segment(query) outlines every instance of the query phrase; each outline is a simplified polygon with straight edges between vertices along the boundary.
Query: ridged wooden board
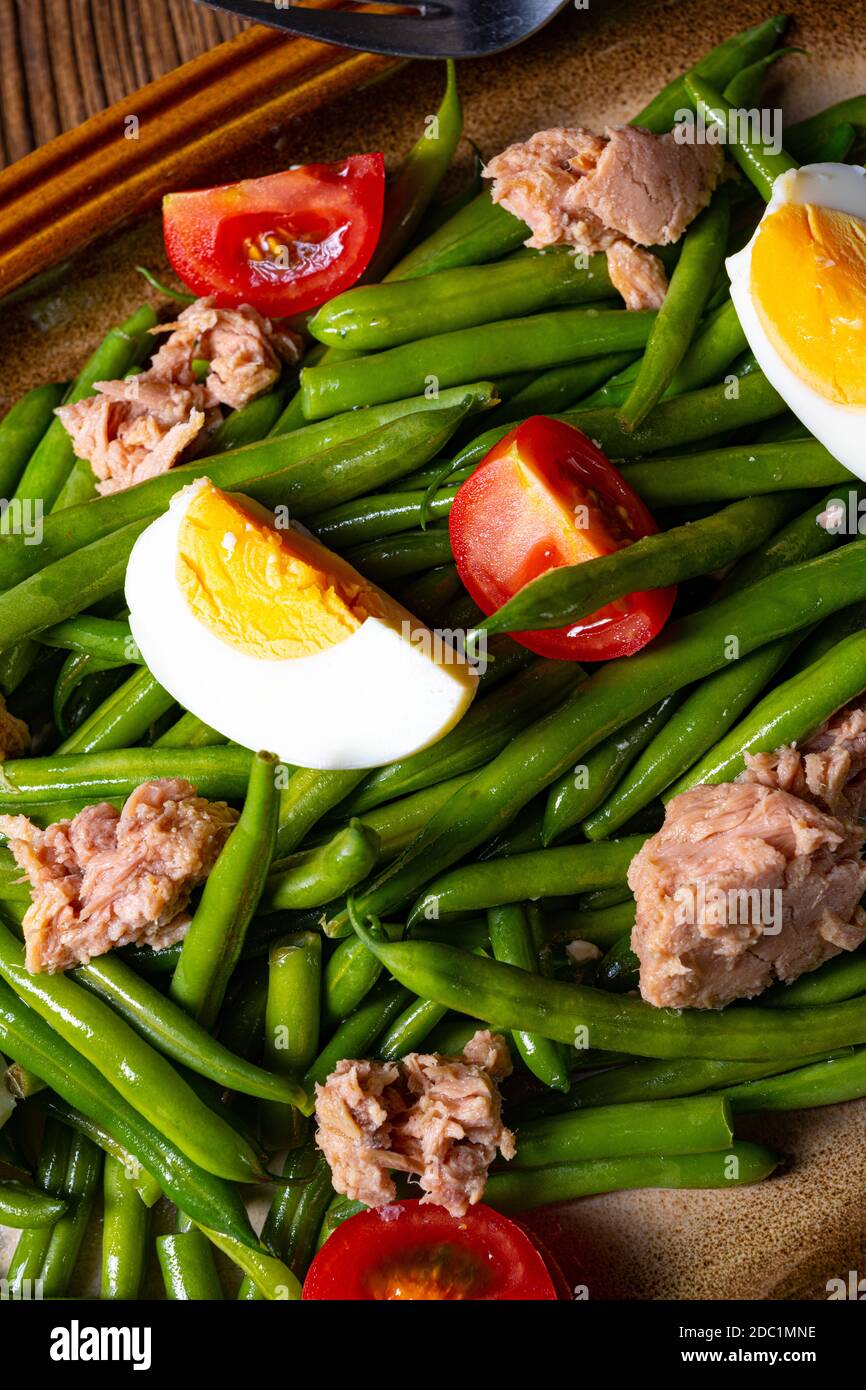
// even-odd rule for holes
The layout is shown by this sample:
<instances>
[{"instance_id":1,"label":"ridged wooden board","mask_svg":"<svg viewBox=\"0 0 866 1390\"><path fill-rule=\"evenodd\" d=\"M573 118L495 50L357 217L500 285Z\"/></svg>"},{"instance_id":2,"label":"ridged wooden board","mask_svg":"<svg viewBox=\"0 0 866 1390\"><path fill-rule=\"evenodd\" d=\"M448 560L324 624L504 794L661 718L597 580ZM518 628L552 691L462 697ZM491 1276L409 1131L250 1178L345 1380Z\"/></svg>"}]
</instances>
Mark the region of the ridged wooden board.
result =
<instances>
[{"instance_id":1,"label":"ridged wooden board","mask_svg":"<svg viewBox=\"0 0 866 1390\"><path fill-rule=\"evenodd\" d=\"M189 0L0 0L0 168L10 163L142 87L239 33L246 26L234 17L207 9Z\"/></svg>"}]
</instances>

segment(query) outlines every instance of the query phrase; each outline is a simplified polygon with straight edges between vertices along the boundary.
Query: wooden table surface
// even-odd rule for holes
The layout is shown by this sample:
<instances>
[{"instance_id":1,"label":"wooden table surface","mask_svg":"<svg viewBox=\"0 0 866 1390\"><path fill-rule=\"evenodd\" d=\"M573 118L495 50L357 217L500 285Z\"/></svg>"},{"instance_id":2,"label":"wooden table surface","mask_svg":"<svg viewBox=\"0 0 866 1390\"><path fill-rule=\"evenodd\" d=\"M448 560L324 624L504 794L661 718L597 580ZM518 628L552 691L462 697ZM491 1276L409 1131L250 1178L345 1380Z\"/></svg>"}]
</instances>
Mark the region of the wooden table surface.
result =
<instances>
[{"instance_id":1,"label":"wooden table surface","mask_svg":"<svg viewBox=\"0 0 866 1390\"><path fill-rule=\"evenodd\" d=\"M232 17L209 10L191 0L0 0L0 169L131 92L239 32L244 25Z\"/></svg>"}]
</instances>

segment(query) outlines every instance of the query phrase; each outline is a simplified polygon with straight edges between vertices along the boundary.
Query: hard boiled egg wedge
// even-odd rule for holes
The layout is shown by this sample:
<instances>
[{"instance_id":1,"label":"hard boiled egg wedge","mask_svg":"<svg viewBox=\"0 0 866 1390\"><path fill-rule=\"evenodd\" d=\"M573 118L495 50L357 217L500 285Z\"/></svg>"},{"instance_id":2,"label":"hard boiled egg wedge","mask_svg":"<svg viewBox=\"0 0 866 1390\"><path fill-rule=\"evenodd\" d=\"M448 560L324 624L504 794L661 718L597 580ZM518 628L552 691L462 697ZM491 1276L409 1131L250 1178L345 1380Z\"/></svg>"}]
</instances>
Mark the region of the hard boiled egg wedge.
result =
<instances>
[{"instance_id":1,"label":"hard boiled egg wedge","mask_svg":"<svg viewBox=\"0 0 866 1390\"><path fill-rule=\"evenodd\" d=\"M751 243L726 262L731 281L731 295L748 342L763 372L805 426L838 460L860 478L866 478L866 169L824 162L789 171L776 178L771 199Z\"/></svg>"},{"instance_id":2,"label":"hard boiled egg wedge","mask_svg":"<svg viewBox=\"0 0 866 1390\"><path fill-rule=\"evenodd\" d=\"M132 634L152 674L184 707L231 740L249 748L270 748L287 763L325 769L347 769L377 766L411 754L439 739L461 719L477 691L477 671L402 607L332 552L296 528L277 528L274 515L248 499L224 493L202 478L174 496L168 511L146 529L135 543L127 569L126 592Z\"/></svg>"}]
</instances>

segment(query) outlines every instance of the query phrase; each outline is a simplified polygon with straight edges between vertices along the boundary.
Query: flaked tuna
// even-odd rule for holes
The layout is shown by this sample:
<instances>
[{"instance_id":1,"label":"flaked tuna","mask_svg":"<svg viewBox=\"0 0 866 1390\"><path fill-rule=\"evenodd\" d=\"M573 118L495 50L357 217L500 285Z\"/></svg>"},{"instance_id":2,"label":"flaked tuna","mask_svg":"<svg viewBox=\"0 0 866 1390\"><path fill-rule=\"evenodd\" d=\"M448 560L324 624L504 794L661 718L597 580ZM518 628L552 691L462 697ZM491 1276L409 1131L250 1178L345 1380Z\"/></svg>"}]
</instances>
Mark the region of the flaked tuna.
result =
<instances>
[{"instance_id":1,"label":"flaked tuna","mask_svg":"<svg viewBox=\"0 0 866 1390\"><path fill-rule=\"evenodd\" d=\"M756 996L776 979L789 982L845 950L854 950L866 939L866 916L858 904L866 888L866 866L859 855L866 833L853 822L836 817L788 791L745 779L731 783L698 786L671 799L662 829L647 841L631 863L628 878L637 903L632 947L640 960L640 994L655 1006L720 1008L736 999Z\"/></svg>"},{"instance_id":2,"label":"flaked tuna","mask_svg":"<svg viewBox=\"0 0 866 1390\"><path fill-rule=\"evenodd\" d=\"M395 1064L364 1060L342 1060L324 1085L316 1085L317 1143L330 1165L334 1190L374 1208L395 1200L394 1171L417 1175L424 1194L421 1200L442 1205L454 1216L461 1216L482 1197L488 1169L498 1151L507 1159L515 1154L514 1137L502 1122L498 1081L510 1073L511 1064L504 1038L481 1030L467 1044L461 1057L411 1053Z\"/></svg>"},{"instance_id":3,"label":"flaked tuna","mask_svg":"<svg viewBox=\"0 0 866 1390\"><path fill-rule=\"evenodd\" d=\"M71 437L77 456L89 462L98 480L98 491L106 496L166 471L203 442L223 418L223 407L240 408L277 382L283 361L294 362L299 356L300 340L291 332L276 332L269 320L247 305L237 310L218 309L212 299L196 300L173 321L152 331L170 335L157 351L148 370L126 380L96 383L97 394L56 411ZM193 363L203 361L210 365L205 381L199 380Z\"/></svg>"},{"instance_id":4,"label":"flaked tuna","mask_svg":"<svg viewBox=\"0 0 866 1390\"><path fill-rule=\"evenodd\" d=\"M8 837L11 851L31 884L33 899L23 921L27 968L31 973L63 971L119 946L136 943L159 949L183 937L189 923L187 909L193 890L205 881L238 815L222 801L213 803L196 796L193 786L180 778L143 783L130 795L121 812L107 802L85 808L71 820L63 820L41 830L24 816L0 816L0 831Z\"/></svg>"},{"instance_id":5,"label":"flaked tuna","mask_svg":"<svg viewBox=\"0 0 866 1390\"><path fill-rule=\"evenodd\" d=\"M531 233L525 245L537 248L569 244L582 253L607 252L612 281L630 308L658 308L668 285L664 268L659 259L646 252L635 258L628 250L676 242L709 200L724 171L724 157L718 146L678 143L673 134L659 135L628 126L607 129L603 137L580 128L554 128L534 134L527 142L512 145L488 163L484 174L493 180L492 198L529 225Z\"/></svg>"},{"instance_id":6,"label":"flaked tuna","mask_svg":"<svg viewBox=\"0 0 866 1390\"><path fill-rule=\"evenodd\" d=\"M753 780L767 786L777 786L798 796L807 798L835 815L857 819L861 813L866 795L866 697L862 696L836 712L800 749L791 744L772 752L746 756L747 769L741 780Z\"/></svg>"}]
</instances>

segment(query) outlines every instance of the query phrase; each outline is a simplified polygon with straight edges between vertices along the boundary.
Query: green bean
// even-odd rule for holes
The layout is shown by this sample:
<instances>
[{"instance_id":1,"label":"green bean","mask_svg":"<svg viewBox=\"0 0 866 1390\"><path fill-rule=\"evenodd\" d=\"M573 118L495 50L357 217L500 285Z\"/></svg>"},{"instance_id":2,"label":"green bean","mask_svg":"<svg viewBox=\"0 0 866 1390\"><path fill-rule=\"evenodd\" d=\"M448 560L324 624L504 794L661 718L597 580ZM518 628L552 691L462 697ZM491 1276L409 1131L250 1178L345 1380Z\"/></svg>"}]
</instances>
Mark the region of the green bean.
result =
<instances>
[{"instance_id":1,"label":"green bean","mask_svg":"<svg viewBox=\"0 0 866 1390\"><path fill-rule=\"evenodd\" d=\"M311 1090L314 1084L323 1084L342 1059L366 1056L375 1041L403 1012L412 1000L409 992L392 979L381 983L371 990L354 1011L339 1026L305 1073L305 1083Z\"/></svg>"},{"instance_id":2,"label":"green bean","mask_svg":"<svg viewBox=\"0 0 866 1390\"><path fill-rule=\"evenodd\" d=\"M150 339L149 331L156 323L156 315L149 306L144 306L119 327L111 330L100 346L88 360L69 390L66 403L74 403L90 396L97 381L122 378L131 365L139 359ZM72 440L58 418L49 427L29 460L14 495L17 500L31 499L39 501L46 512L51 509L75 461Z\"/></svg>"},{"instance_id":3,"label":"green bean","mask_svg":"<svg viewBox=\"0 0 866 1390\"><path fill-rule=\"evenodd\" d=\"M461 866L433 880L411 909L408 919L410 929L420 920L438 920L441 916L476 912L532 899L566 896L589 889L617 885L625 882L628 866L646 837L632 836L609 844L564 846Z\"/></svg>"},{"instance_id":4,"label":"green bean","mask_svg":"<svg viewBox=\"0 0 866 1390\"><path fill-rule=\"evenodd\" d=\"M210 874L183 943L180 958L171 983L170 996L208 1029L212 1028L221 1007L228 982L238 962L251 919L259 904L274 850L279 799L276 782L277 758L270 753L259 753L253 758L242 814L226 842Z\"/></svg>"},{"instance_id":5,"label":"green bean","mask_svg":"<svg viewBox=\"0 0 866 1390\"><path fill-rule=\"evenodd\" d=\"M490 428L518 422L534 414L558 414L575 406L634 359L631 353L614 353L549 369L533 377L532 381L490 414L489 421ZM453 473L449 480L455 481Z\"/></svg>"},{"instance_id":6,"label":"green bean","mask_svg":"<svg viewBox=\"0 0 866 1390\"><path fill-rule=\"evenodd\" d=\"M520 1126L514 1168L522 1169L597 1159L678 1154L698 1154L728 1150L733 1139L729 1104L717 1093L704 1097L665 1100L625 1105L601 1106L582 1113L569 1113L539 1119Z\"/></svg>"},{"instance_id":7,"label":"green bean","mask_svg":"<svg viewBox=\"0 0 866 1390\"><path fill-rule=\"evenodd\" d=\"M234 1262L255 1284L266 1300L299 1301L301 1297L301 1284L291 1269L264 1249L252 1247L232 1237L209 1229L200 1224L201 1229L214 1246Z\"/></svg>"},{"instance_id":8,"label":"green bean","mask_svg":"<svg viewBox=\"0 0 866 1390\"><path fill-rule=\"evenodd\" d=\"M6 1275L7 1287L14 1296L29 1298L39 1290L38 1281L50 1239L50 1227L24 1229L16 1244ZM65 1202L60 1194L67 1166L71 1136L67 1128L49 1115L46 1120L41 1142L36 1179L38 1186L46 1195Z\"/></svg>"},{"instance_id":9,"label":"green bean","mask_svg":"<svg viewBox=\"0 0 866 1390\"><path fill-rule=\"evenodd\" d=\"M224 1297L209 1241L198 1229L159 1236L156 1241L156 1249L167 1299L174 1301L221 1301Z\"/></svg>"},{"instance_id":10,"label":"green bean","mask_svg":"<svg viewBox=\"0 0 866 1390\"><path fill-rule=\"evenodd\" d=\"M37 639L40 644L81 653L115 664L142 663L142 657L131 635L128 622L95 617L84 613L63 621L40 632Z\"/></svg>"},{"instance_id":11,"label":"green bean","mask_svg":"<svg viewBox=\"0 0 866 1390\"><path fill-rule=\"evenodd\" d=\"M752 65L772 50L785 31L789 20L787 15L779 14L726 40L708 53L689 71L723 88L745 67ZM657 133L663 133L671 129L681 109L688 105L684 74L674 79L630 122Z\"/></svg>"},{"instance_id":12,"label":"green bean","mask_svg":"<svg viewBox=\"0 0 866 1390\"><path fill-rule=\"evenodd\" d=\"M680 257L675 268L664 300L646 346L637 377L620 411L620 418L625 428L632 430L642 423L670 385L694 338L709 295L714 276L721 268L728 238L730 211L727 189L723 187L687 231Z\"/></svg>"},{"instance_id":13,"label":"green bean","mask_svg":"<svg viewBox=\"0 0 866 1390\"><path fill-rule=\"evenodd\" d=\"M474 1036L477 1031L486 1029L488 1025L480 1019L468 1019L452 1014L447 1014L443 1021L433 1031L428 1040L429 1050L447 1056L460 1056L466 1045ZM512 1056L514 1052L513 1045L509 1047L510 1039L505 1038L507 1049Z\"/></svg>"},{"instance_id":14,"label":"green bean","mask_svg":"<svg viewBox=\"0 0 866 1390\"><path fill-rule=\"evenodd\" d=\"M831 1057L773 1077L738 1084L722 1092L730 1104L735 1115L764 1111L797 1110L839 1103L862 1098L866 1092L866 1049L860 1048L850 1055Z\"/></svg>"},{"instance_id":15,"label":"green bean","mask_svg":"<svg viewBox=\"0 0 866 1390\"><path fill-rule=\"evenodd\" d=\"M232 983L220 1023L220 1041L232 1052L249 1060L260 1058L263 1052L267 987L267 971L264 962L257 960L237 972Z\"/></svg>"},{"instance_id":16,"label":"green bean","mask_svg":"<svg viewBox=\"0 0 866 1390\"><path fill-rule=\"evenodd\" d=\"M543 253L520 255L490 265L456 268L425 277L421 285L409 280L353 288L322 306L309 323L310 332L326 345L348 347L366 352L382 350L427 337L564 306L582 304L612 297L613 291L604 254L590 256L585 266L576 257L572 248L554 248Z\"/></svg>"},{"instance_id":17,"label":"green bean","mask_svg":"<svg viewBox=\"0 0 866 1390\"><path fill-rule=\"evenodd\" d=\"M765 646L736 661L697 684L604 802L599 804L583 821L582 829L587 838L594 841L605 838L628 824L634 815L657 798L717 741L718 735L729 729L767 686L795 648L798 638L796 634ZM544 825L550 840L575 822L565 818L550 799Z\"/></svg>"},{"instance_id":18,"label":"green bean","mask_svg":"<svg viewBox=\"0 0 866 1390\"><path fill-rule=\"evenodd\" d=\"M3 810L17 813L20 806L34 807L71 799L101 800L119 796L127 797L143 782L156 779L180 777L191 781L201 796L238 800L244 797L253 756L248 750L233 746L189 749L136 748L86 754L19 759L6 762L0 771L0 804Z\"/></svg>"},{"instance_id":19,"label":"green bean","mask_svg":"<svg viewBox=\"0 0 866 1390\"><path fill-rule=\"evenodd\" d=\"M377 866L389 863L407 846L435 812L461 787L468 781L471 773L463 773L386 803L358 817L361 824L376 835L378 841ZM3 886L2 893L8 892L8 888Z\"/></svg>"},{"instance_id":20,"label":"green bean","mask_svg":"<svg viewBox=\"0 0 866 1390\"><path fill-rule=\"evenodd\" d=\"M450 537L447 527L425 530L418 530L357 546L347 551L344 557L368 578L384 586L390 586L395 581L450 562L452 558Z\"/></svg>"},{"instance_id":21,"label":"green bean","mask_svg":"<svg viewBox=\"0 0 866 1390\"><path fill-rule=\"evenodd\" d=\"M54 420L54 409L61 404L66 385L53 383L34 387L12 406L0 422L0 496L7 499L15 492L28 461Z\"/></svg>"},{"instance_id":22,"label":"green bean","mask_svg":"<svg viewBox=\"0 0 866 1390\"><path fill-rule=\"evenodd\" d=\"M623 661L609 661L554 710L521 733L439 810L398 860L382 871L359 898L359 910L385 917L407 901L428 881L504 829L518 812L595 745L667 695L725 665L731 637L736 636L742 656L815 620L814 595L820 590L825 616L866 596L865 542L855 541L816 560L795 565L674 624L651 647ZM346 917L338 912L325 926L330 935L342 931Z\"/></svg>"},{"instance_id":23,"label":"green bean","mask_svg":"<svg viewBox=\"0 0 866 1390\"><path fill-rule=\"evenodd\" d=\"M32 1187L18 1181L0 1181L0 1225L20 1229L39 1229L51 1227L65 1214L69 1204L64 1199L51 1196L37 1187Z\"/></svg>"},{"instance_id":24,"label":"green bean","mask_svg":"<svg viewBox=\"0 0 866 1390\"><path fill-rule=\"evenodd\" d=\"M397 587L394 596L419 619L431 625L437 623L445 607L454 597L462 592L462 583L456 565L452 563L435 567L413 578L408 583Z\"/></svg>"},{"instance_id":25,"label":"green bean","mask_svg":"<svg viewBox=\"0 0 866 1390\"><path fill-rule=\"evenodd\" d=\"M405 157L386 190L383 224L378 243L364 277L374 282L386 277L395 259L411 241L435 193L447 171L463 130L463 116L457 84L456 66L450 58L446 64L446 89L435 117Z\"/></svg>"},{"instance_id":26,"label":"green bean","mask_svg":"<svg viewBox=\"0 0 866 1390\"><path fill-rule=\"evenodd\" d=\"M364 770L341 771L325 771L299 767L291 776L286 787L281 791L275 849L277 855L284 856L294 851L323 816L340 804L365 776Z\"/></svg>"},{"instance_id":27,"label":"green bean","mask_svg":"<svg viewBox=\"0 0 866 1390\"><path fill-rule=\"evenodd\" d=\"M298 853L274 864L271 869L261 902L261 910L265 913L283 910L298 910L319 907L348 892L372 870L376 862L378 847L375 836L359 822L352 820L344 830L338 831L325 845Z\"/></svg>"},{"instance_id":28,"label":"green bean","mask_svg":"<svg viewBox=\"0 0 866 1390\"><path fill-rule=\"evenodd\" d=\"M123 1165L111 1157L105 1159L103 1182L104 1199L101 1298L105 1300L138 1299L145 1266L149 1221L148 1211Z\"/></svg>"},{"instance_id":29,"label":"green bean","mask_svg":"<svg viewBox=\"0 0 866 1390\"><path fill-rule=\"evenodd\" d=\"M861 95L845 99L810 117L786 126L786 144L791 154L803 163L811 163L827 157L824 153L826 143L840 126L852 126L857 130L862 130L866 125L866 97Z\"/></svg>"},{"instance_id":30,"label":"green bean","mask_svg":"<svg viewBox=\"0 0 866 1390\"><path fill-rule=\"evenodd\" d=\"M225 744L227 739L194 715L186 712L151 744L152 748L176 748L197 749Z\"/></svg>"},{"instance_id":31,"label":"green bean","mask_svg":"<svg viewBox=\"0 0 866 1390\"><path fill-rule=\"evenodd\" d=\"M149 1042L180 1065L231 1091L306 1108L307 1102L302 1089L289 1080L246 1062L214 1039L172 999L137 976L132 968L113 952L94 959L72 972L77 982L104 1000Z\"/></svg>"},{"instance_id":32,"label":"green bean","mask_svg":"<svg viewBox=\"0 0 866 1390\"><path fill-rule=\"evenodd\" d=\"M164 511L173 495L192 480L206 475L218 488L243 489L263 503L289 505L295 517L306 516L383 486L439 455L458 425L473 408L482 408L496 400L494 387L486 383L441 393L436 401L421 397L354 413L348 419L312 426L291 436L272 439L228 454L183 465L134 487L45 518L41 546L25 545L23 536L7 536L0 545L0 581L11 594L21 594L21 588L10 588L65 559L68 568L55 571L59 576L72 575L74 584L89 582L96 596L74 590L79 602L73 613L90 606L107 591L89 571L98 562L100 567L120 556L114 591L122 590L125 564L137 531ZM51 611L37 625L44 628L72 614ZM74 552L91 557L73 566ZM6 594L0 601L0 620L8 603ZM106 539L114 536L114 549Z\"/></svg>"},{"instance_id":33,"label":"green bean","mask_svg":"<svg viewBox=\"0 0 866 1390\"><path fill-rule=\"evenodd\" d=\"M667 789L666 800L699 783L732 781L745 767L744 754L771 751L790 743L801 743L843 705L866 689L866 629L840 641L832 651L771 691L702 758Z\"/></svg>"},{"instance_id":34,"label":"green bean","mask_svg":"<svg viewBox=\"0 0 866 1390\"><path fill-rule=\"evenodd\" d=\"M144 1206L149 1209L162 1197L162 1190L156 1179L146 1171L139 1161L101 1125L75 1109L55 1093L50 1091L47 1102L49 1115L61 1121L63 1125L85 1136L102 1149L105 1155L124 1169Z\"/></svg>"},{"instance_id":35,"label":"green bean","mask_svg":"<svg viewBox=\"0 0 866 1390\"><path fill-rule=\"evenodd\" d=\"M491 946L495 959L533 974L539 972L539 957L527 914L523 906L516 904L490 909L487 916ZM564 1048L540 1035L517 1030L513 1035L514 1045L527 1067L545 1086L566 1092L569 1088L569 1058Z\"/></svg>"},{"instance_id":36,"label":"green bean","mask_svg":"<svg viewBox=\"0 0 866 1390\"><path fill-rule=\"evenodd\" d=\"M846 953L828 961L817 970L805 974L788 984L779 984L761 997L762 1006L784 1007L836 1003L866 991L866 952L862 948L852 953Z\"/></svg>"},{"instance_id":37,"label":"green bean","mask_svg":"<svg viewBox=\"0 0 866 1390\"><path fill-rule=\"evenodd\" d=\"M619 424L617 411L614 407L582 408L567 412L558 418L588 434L610 458L634 458L695 443L718 434L752 426L780 415L784 409L784 402L762 373L756 372L740 380L737 395L731 395L727 384L708 386L659 403L646 422L630 433ZM453 460L455 471L481 460L509 430L501 426L484 433L460 450Z\"/></svg>"},{"instance_id":38,"label":"green bean","mask_svg":"<svg viewBox=\"0 0 866 1390\"><path fill-rule=\"evenodd\" d=\"M448 1010L431 1000L418 998L412 1000L405 1010L392 1022L376 1043L376 1054L382 1061L393 1062L420 1048L426 1041L432 1031L444 1018Z\"/></svg>"},{"instance_id":39,"label":"green bean","mask_svg":"<svg viewBox=\"0 0 866 1390\"><path fill-rule=\"evenodd\" d=\"M379 979L382 969L381 964L356 936L350 936L339 943L328 960L323 973L322 988L322 1021L325 1031L333 1030L359 1006ZM383 924L382 929L390 939L397 939L402 933L402 926L394 924Z\"/></svg>"},{"instance_id":40,"label":"green bean","mask_svg":"<svg viewBox=\"0 0 866 1390\"><path fill-rule=\"evenodd\" d=\"M281 1236L279 1252L298 1277L302 1279L315 1252L317 1235L325 1212L334 1195L329 1167L323 1155L314 1151L309 1178L302 1189L299 1199Z\"/></svg>"},{"instance_id":41,"label":"green bean","mask_svg":"<svg viewBox=\"0 0 866 1390\"><path fill-rule=\"evenodd\" d=\"M262 1227L261 1240L265 1246L280 1258L291 1263L292 1248L291 1233L296 1214L309 1185L309 1181L319 1170L319 1152L311 1140L306 1140L304 1144L288 1152L283 1168L283 1178L287 1180L286 1185L277 1190ZM264 1301L264 1296L249 1277L245 1276L241 1283L237 1296L240 1301Z\"/></svg>"},{"instance_id":42,"label":"green bean","mask_svg":"<svg viewBox=\"0 0 866 1390\"><path fill-rule=\"evenodd\" d=\"M53 1227L40 1274L43 1295L49 1298L62 1298L67 1294L90 1217L101 1178L103 1159L102 1153L89 1139L79 1134L73 1134L70 1146L68 1163L62 1189L68 1200L68 1210Z\"/></svg>"},{"instance_id":43,"label":"green bean","mask_svg":"<svg viewBox=\"0 0 866 1390\"><path fill-rule=\"evenodd\" d=\"M292 1076L300 1074L314 1061L319 1046L322 942L320 932L302 931L274 942L269 953L269 972L265 1024L265 1059L274 1071ZM299 1111L270 1103L266 1108L264 1118L266 1136L272 1148L286 1147L299 1132Z\"/></svg>"},{"instance_id":44,"label":"green bean","mask_svg":"<svg viewBox=\"0 0 866 1390\"><path fill-rule=\"evenodd\" d=\"M819 153L816 162L845 163L858 139L858 131L851 125L840 124L828 137Z\"/></svg>"},{"instance_id":45,"label":"green bean","mask_svg":"<svg viewBox=\"0 0 866 1390\"><path fill-rule=\"evenodd\" d=\"M383 538L422 524L426 516L430 520L446 519L457 488L451 487L434 493L425 504L427 493L420 491L401 491L394 493L380 493L347 504L311 519L309 525L320 541L334 549L339 550L365 542L380 542Z\"/></svg>"},{"instance_id":46,"label":"green bean","mask_svg":"<svg viewBox=\"0 0 866 1390\"><path fill-rule=\"evenodd\" d=\"M551 844L568 830L588 817L618 789L622 779L646 748L669 723L678 703L678 698L675 694L661 701L590 751L581 764L574 768L551 787L542 825L541 844Z\"/></svg>"},{"instance_id":47,"label":"green bean","mask_svg":"<svg viewBox=\"0 0 866 1390\"><path fill-rule=\"evenodd\" d=\"M317 420L364 405L377 404L426 389L432 373L439 389L457 385L480 372L499 377L502 373L532 371L602 354L640 348L646 343L656 314L652 311L565 309L435 335L331 367L325 364L303 370L301 380L302 403L306 419Z\"/></svg>"},{"instance_id":48,"label":"green bean","mask_svg":"<svg viewBox=\"0 0 866 1390\"><path fill-rule=\"evenodd\" d=\"M152 724L174 706L174 698L160 685L146 668L141 668L120 686L68 737L56 748L57 755L82 754L126 748L142 740Z\"/></svg>"},{"instance_id":49,"label":"green bean","mask_svg":"<svg viewBox=\"0 0 866 1390\"><path fill-rule=\"evenodd\" d=\"M769 1176L781 1161L779 1156L759 1145L738 1140L725 1152L704 1154L614 1158L491 1174L485 1190L485 1203L505 1213L520 1211L593 1194L635 1188L687 1189L722 1188L758 1182Z\"/></svg>"},{"instance_id":50,"label":"green bean","mask_svg":"<svg viewBox=\"0 0 866 1390\"><path fill-rule=\"evenodd\" d=\"M757 189L766 202L771 198L775 179L781 174L797 168L797 163L783 149L778 153L771 152L762 146L758 140L740 136L728 145L733 158ZM732 105L710 82L698 76L690 75L685 79L686 90L697 111L706 121L709 126L714 126L727 134Z\"/></svg>"},{"instance_id":51,"label":"green bean","mask_svg":"<svg viewBox=\"0 0 866 1390\"><path fill-rule=\"evenodd\" d=\"M56 680L52 696L52 710L54 722L59 732L65 737L81 724L124 679L128 668L101 661L89 655L71 651L63 662Z\"/></svg>"},{"instance_id":52,"label":"green bean","mask_svg":"<svg viewBox=\"0 0 866 1390\"><path fill-rule=\"evenodd\" d=\"M473 705L457 727L431 747L370 773L355 793L348 796L344 809L349 813L363 814L385 802L478 767L507 746L511 738L542 712L553 707L582 679L583 673L575 663L537 661Z\"/></svg>"},{"instance_id":53,"label":"green bean","mask_svg":"<svg viewBox=\"0 0 866 1390\"><path fill-rule=\"evenodd\" d=\"M682 1012L657 1008L632 995L610 995L600 990L533 975L446 944L415 939L389 944L370 935L355 912L352 926L396 980L418 995L461 1012L469 1012L505 1028L533 1031L557 1041L616 1051L657 1058L706 1056L724 1060L761 1061L812 1055L866 1042L866 997L814 1008L771 1009L751 1007L719 1014L694 1010Z\"/></svg>"},{"instance_id":54,"label":"green bean","mask_svg":"<svg viewBox=\"0 0 866 1390\"><path fill-rule=\"evenodd\" d=\"M296 383L297 373L293 370L285 373L282 380L268 392L250 401L244 406L231 412L209 437L208 445L213 456L261 442L270 434L286 408L292 384Z\"/></svg>"},{"instance_id":55,"label":"green bean","mask_svg":"<svg viewBox=\"0 0 866 1390\"><path fill-rule=\"evenodd\" d=\"M497 260L518 248L526 238L528 229L525 224L502 207L492 202L489 191L485 189L448 221L401 259L389 274L388 280L413 280L419 277L464 266L475 266Z\"/></svg>"},{"instance_id":56,"label":"green bean","mask_svg":"<svg viewBox=\"0 0 866 1390\"><path fill-rule=\"evenodd\" d=\"M631 929L627 933L611 946L600 963L592 981L599 987L615 993L627 992L639 988L640 962L631 948Z\"/></svg>"},{"instance_id":57,"label":"green bean","mask_svg":"<svg viewBox=\"0 0 866 1390\"><path fill-rule=\"evenodd\" d=\"M625 466L621 472L650 508L687 506L696 503L723 501L791 489L822 488L847 481L851 475L820 443L812 439L788 443L729 447L698 454L653 459Z\"/></svg>"},{"instance_id":58,"label":"green bean","mask_svg":"<svg viewBox=\"0 0 866 1390\"><path fill-rule=\"evenodd\" d=\"M45 1090L45 1083L33 1073L17 1064L13 1064L5 1069L3 1078L6 1089L13 1098L21 1100L27 1099Z\"/></svg>"},{"instance_id":59,"label":"green bean","mask_svg":"<svg viewBox=\"0 0 866 1390\"><path fill-rule=\"evenodd\" d=\"M543 911L542 920L547 940L553 943L568 942L573 940L586 941L606 951L634 926L635 906L633 898L629 895L629 899L611 906L597 910L567 911Z\"/></svg>"},{"instance_id":60,"label":"green bean","mask_svg":"<svg viewBox=\"0 0 866 1390\"><path fill-rule=\"evenodd\" d=\"M5 928L0 927L0 973L20 998L34 1009L60 1036L82 1054L130 1104L196 1162L216 1175L238 1180L260 1179L264 1173L257 1155L222 1118L206 1107L169 1063L99 999L62 974L30 976L23 963L23 951ZM50 1085L50 1078L36 1068Z\"/></svg>"},{"instance_id":61,"label":"green bean","mask_svg":"<svg viewBox=\"0 0 866 1390\"><path fill-rule=\"evenodd\" d=\"M148 523L139 520L38 570L29 577L0 595L0 631L4 647L11 647L22 639L71 616L122 590L129 554L135 541Z\"/></svg>"},{"instance_id":62,"label":"green bean","mask_svg":"<svg viewBox=\"0 0 866 1390\"><path fill-rule=\"evenodd\" d=\"M148 1123L102 1075L4 984L0 982L0 1045L5 1053L37 1072L66 1102L103 1127L156 1178L167 1195L185 1211L248 1242L255 1239L243 1205L233 1186L190 1161L169 1139Z\"/></svg>"},{"instance_id":63,"label":"green bean","mask_svg":"<svg viewBox=\"0 0 866 1390\"><path fill-rule=\"evenodd\" d=\"M705 518L646 537L610 554L578 564L556 568L533 580L482 623L487 632L520 631L558 627L593 612L624 595L651 588L659 588L723 568L767 539L803 505L794 493L782 493L772 497L744 498Z\"/></svg>"}]
</instances>

